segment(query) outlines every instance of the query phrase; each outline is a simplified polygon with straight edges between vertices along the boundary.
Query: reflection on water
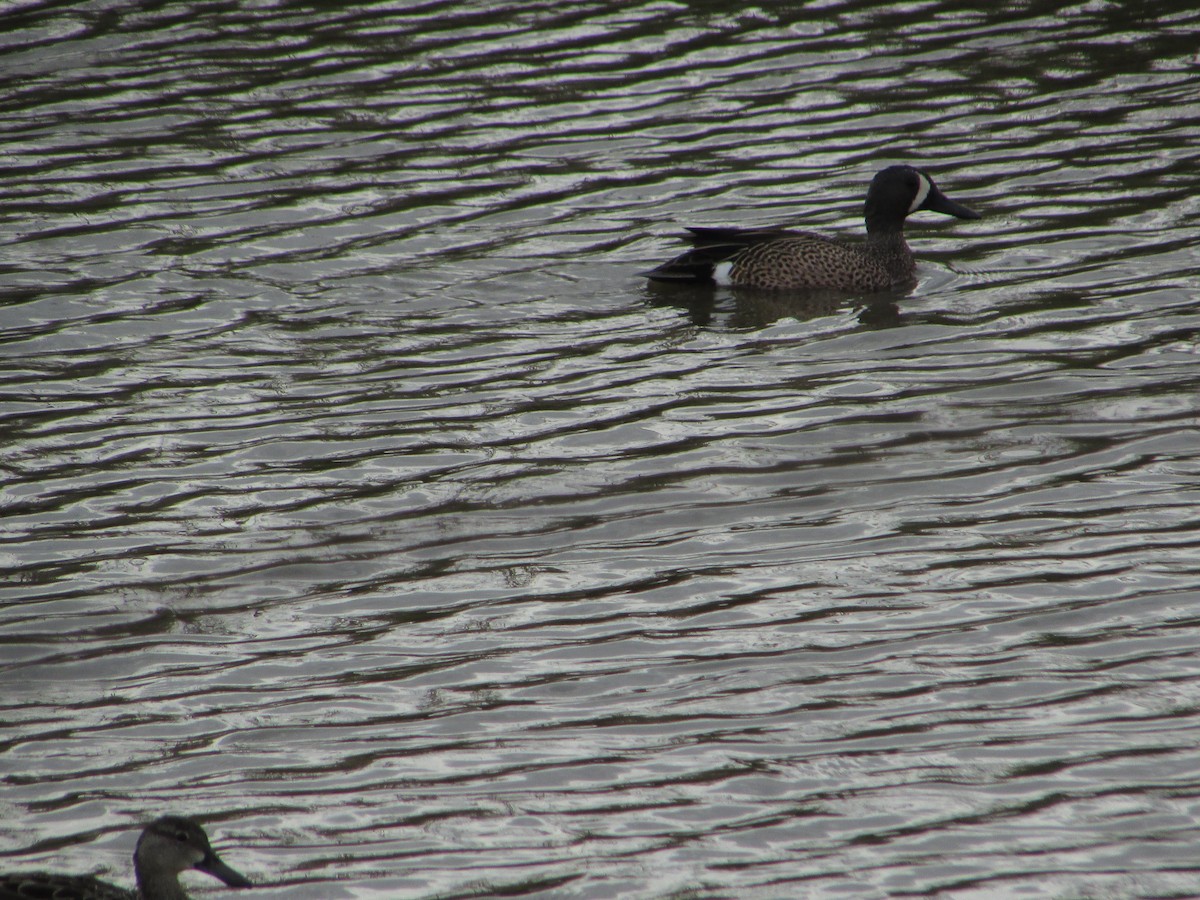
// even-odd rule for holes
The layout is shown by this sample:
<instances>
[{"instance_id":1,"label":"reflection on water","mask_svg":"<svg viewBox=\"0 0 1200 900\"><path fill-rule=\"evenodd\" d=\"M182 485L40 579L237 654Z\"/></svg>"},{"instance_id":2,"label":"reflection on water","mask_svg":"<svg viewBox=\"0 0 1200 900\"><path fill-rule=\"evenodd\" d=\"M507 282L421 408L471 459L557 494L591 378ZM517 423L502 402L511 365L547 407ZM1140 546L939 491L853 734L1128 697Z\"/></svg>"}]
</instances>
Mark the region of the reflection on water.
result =
<instances>
[{"instance_id":1,"label":"reflection on water","mask_svg":"<svg viewBox=\"0 0 1200 900\"><path fill-rule=\"evenodd\" d=\"M198 814L265 897L416 897L1185 896L1195 892L1197 684L1197 270L1189 223L1195 219L1196 11L1182 3L965 8L956 4L621 5L550 1L507 8L464 2L361 5L339 11L297 5L29 3L4 11L0 410L4 425L0 586L4 718L2 868L105 869L124 883L137 824L166 809ZM859 236L863 184L893 160L925 165L985 216L968 231L924 218L909 225L921 283L891 303L652 291L636 273L673 252L681 225L789 225Z\"/></svg>"}]
</instances>

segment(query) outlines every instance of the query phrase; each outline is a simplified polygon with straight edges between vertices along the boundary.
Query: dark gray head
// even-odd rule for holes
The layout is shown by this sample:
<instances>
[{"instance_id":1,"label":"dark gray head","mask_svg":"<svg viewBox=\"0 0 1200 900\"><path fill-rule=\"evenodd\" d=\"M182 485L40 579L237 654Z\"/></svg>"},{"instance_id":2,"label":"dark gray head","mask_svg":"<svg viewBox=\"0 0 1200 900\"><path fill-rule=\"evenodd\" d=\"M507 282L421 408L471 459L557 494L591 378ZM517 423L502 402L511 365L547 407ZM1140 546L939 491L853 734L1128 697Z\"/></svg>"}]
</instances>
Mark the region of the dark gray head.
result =
<instances>
[{"instance_id":1,"label":"dark gray head","mask_svg":"<svg viewBox=\"0 0 1200 900\"><path fill-rule=\"evenodd\" d=\"M193 820L178 816L164 816L157 819L145 828L135 849L134 862L139 885L146 896L152 896L147 885L167 883L177 885L178 875L187 869L193 868L211 875L233 887L250 887L252 882L219 859L202 827Z\"/></svg>"},{"instance_id":2,"label":"dark gray head","mask_svg":"<svg viewBox=\"0 0 1200 900\"><path fill-rule=\"evenodd\" d=\"M952 200L942 193L929 174L908 165L896 165L885 168L876 174L868 190L865 207L865 215L868 232L902 229L905 218L911 213L921 210L929 210L965 219L978 219L981 215Z\"/></svg>"}]
</instances>

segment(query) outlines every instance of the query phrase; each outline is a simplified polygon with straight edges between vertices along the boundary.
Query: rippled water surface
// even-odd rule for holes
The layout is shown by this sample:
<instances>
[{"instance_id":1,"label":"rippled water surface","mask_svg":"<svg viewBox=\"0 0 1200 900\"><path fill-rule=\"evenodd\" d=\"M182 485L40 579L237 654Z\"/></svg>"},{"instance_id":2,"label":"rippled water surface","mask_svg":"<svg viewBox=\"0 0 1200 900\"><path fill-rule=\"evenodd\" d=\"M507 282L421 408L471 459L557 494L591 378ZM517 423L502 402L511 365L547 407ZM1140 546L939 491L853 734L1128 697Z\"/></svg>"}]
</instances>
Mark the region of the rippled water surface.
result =
<instances>
[{"instance_id":1,"label":"rippled water surface","mask_svg":"<svg viewBox=\"0 0 1200 900\"><path fill-rule=\"evenodd\" d=\"M126 885L138 825L166 809L201 816L227 861L262 883L256 898L1186 897L1200 895L1200 254L1196 253L1200 14L1191 3L618 3L563 1L460 3L8 3L0 14L0 424L4 449L0 474L0 867L98 871ZM908 225L921 283L897 303L649 290L637 273L679 251L681 224L795 224L856 237L871 174L899 160L923 165L981 221L915 214Z\"/></svg>"}]
</instances>

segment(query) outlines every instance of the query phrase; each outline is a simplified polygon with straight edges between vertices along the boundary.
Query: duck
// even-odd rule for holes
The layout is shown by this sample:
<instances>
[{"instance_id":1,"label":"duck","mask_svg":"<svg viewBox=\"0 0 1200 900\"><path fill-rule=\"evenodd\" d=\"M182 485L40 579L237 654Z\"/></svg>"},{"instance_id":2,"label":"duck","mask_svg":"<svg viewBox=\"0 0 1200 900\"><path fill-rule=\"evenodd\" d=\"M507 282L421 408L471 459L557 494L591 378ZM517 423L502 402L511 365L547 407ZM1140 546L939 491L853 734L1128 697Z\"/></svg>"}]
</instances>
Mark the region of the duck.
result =
<instances>
[{"instance_id":1,"label":"duck","mask_svg":"<svg viewBox=\"0 0 1200 900\"><path fill-rule=\"evenodd\" d=\"M778 229L748 229L713 227L688 227L692 249L644 274L652 283L706 285L776 291L828 290L857 293L870 293L911 287L916 282L914 257L904 238L904 222L911 213L926 210L965 219L980 219L980 214L946 196L927 172L909 165L892 165L877 172L868 188L864 210L867 238L864 244L850 245L813 232Z\"/></svg>"},{"instance_id":2,"label":"duck","mask_svg":"<svg viewBox=\"0 0 1200 900\"><path fill-rule=\"evenodd\" d=\"M212 875L231 887L243 888L253 886L247 878L223 862L212 848L205 830L191 818L167 815L156 819L145 827L137 843L133 857L137 886L137 890L128 890L90 876L79 876L44 872L0 874L0 900L188 900L188 895L179 881L179 874L190 868Z\"/></svg>"}]
</instances>

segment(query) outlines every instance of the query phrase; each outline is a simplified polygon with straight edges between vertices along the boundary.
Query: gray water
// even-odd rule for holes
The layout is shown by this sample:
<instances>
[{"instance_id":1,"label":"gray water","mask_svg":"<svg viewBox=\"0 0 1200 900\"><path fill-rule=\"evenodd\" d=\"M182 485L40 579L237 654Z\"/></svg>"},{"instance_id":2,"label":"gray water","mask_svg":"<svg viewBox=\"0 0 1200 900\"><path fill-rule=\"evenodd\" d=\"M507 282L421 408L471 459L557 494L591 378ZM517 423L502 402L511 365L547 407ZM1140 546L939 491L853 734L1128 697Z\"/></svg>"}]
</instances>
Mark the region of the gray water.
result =
<instances>
[{"instance_id":1,"label":"gray water","mask_svg":"<svg viewBox=\"0 0 1200 900\"><path fill-rule=\"evenodd\" d=\"M708 3L421 3L10 3L0 15L0 435L0 869L56 867L131 883L129 856L140 824L168 809L202 818L226 860L261 883L255 898L425 898L1180 897L1200 895L1200 254L1196 251L1200 17L1193 3ZM682 224L795 225L858 237L865 183L891 162L917 163L984 219L965 222L920 212L908 222L921 282L892 309L713 293L651 292L637 273L679 252ZM210 878L187 876L196 894L225 895Z\"/></svg>"}]
</instances>

